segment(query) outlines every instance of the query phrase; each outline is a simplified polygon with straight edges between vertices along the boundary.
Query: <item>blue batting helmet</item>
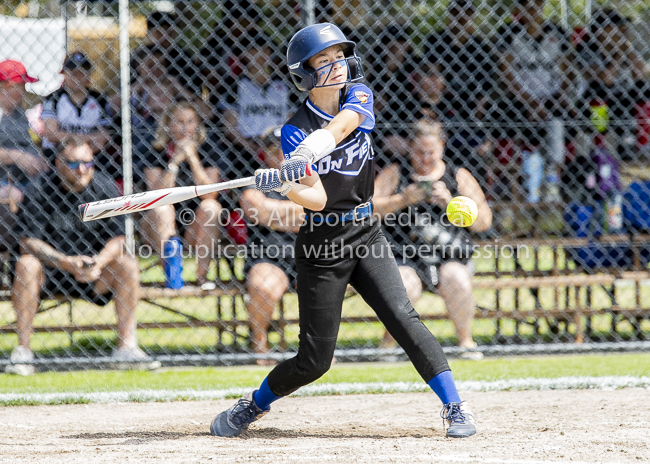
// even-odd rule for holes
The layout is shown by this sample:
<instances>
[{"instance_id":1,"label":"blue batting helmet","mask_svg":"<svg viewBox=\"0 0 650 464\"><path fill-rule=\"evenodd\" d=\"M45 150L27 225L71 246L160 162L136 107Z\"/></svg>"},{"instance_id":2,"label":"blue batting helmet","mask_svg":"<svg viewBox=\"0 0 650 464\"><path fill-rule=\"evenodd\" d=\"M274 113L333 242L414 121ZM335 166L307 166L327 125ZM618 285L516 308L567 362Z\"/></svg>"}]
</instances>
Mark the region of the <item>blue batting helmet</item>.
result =
<instances>
[{"instance_id":1,"label":"blue batting helmet","mask_svg":"<svg viewBox=\"0 0 650 464\"><path fill-rule=\"evenodd\" d=\"M359 58L355 54L356 43L349 41L336 25L329 23L320 23L303 28L294 35L288 44L287 57L288 68L292 79L298 90L308 91L317 86L317 76L314 69L308 66L307 61L312 57L331 46L341 44L345 46L344 52L350 69L348 76L348 81L355 81L364 77Z\"/></svg>"}]
</instances>

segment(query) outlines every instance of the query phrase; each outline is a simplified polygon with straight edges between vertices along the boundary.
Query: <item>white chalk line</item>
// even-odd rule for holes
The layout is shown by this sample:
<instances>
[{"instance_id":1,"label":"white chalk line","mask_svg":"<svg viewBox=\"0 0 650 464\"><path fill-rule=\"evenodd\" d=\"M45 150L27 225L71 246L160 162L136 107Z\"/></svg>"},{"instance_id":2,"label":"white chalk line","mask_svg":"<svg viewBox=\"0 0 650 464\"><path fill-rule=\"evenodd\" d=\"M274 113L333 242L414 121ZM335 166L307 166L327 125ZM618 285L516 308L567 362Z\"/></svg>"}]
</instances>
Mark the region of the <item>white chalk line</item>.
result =
<instances>
[{"instance_id":1,"label":"white chalk line","mask_svg":"<svg viewBox=\"0 0 650 464\"><path fill-rule=\"evenodd\" d=\"M563 460L550 461L548 460L518 459L482 458L474 456L457 456L449 455L443 456L433 455L424 455L406 456L402 454L394 455L373 455L372 460L390 460L390 462L401 459L405 459L409 462L426 462L430 463L441 462L445 462L499 464L557 464L563 462ZM332 462L340 462L341 457L345 458L344 454L342 455L331 455L313 456L314 459L318 459L320 462L332 460ZM605 462L608 464L618 464L618 461L592 461L588 462L571 460L571 464L598 464ZM306 457L301 457L303 463Z\"/></svg>"},{"instance_id":2,"label":"white chalk line","mask_svg":"<svg viewBox=\"0 0 650 464\"><path fill-rule=\"evenodd\" d=\"M374 462L408 462L417 463L421 462L432 463L440 462L463 463L504 464L556 464L567 461L561 459L553 461L549 460L521 459L511 458L507 459L497 458L483 458L467 454L463 455L445 455L425 454L407 455L397 453L395 454L381 454L373 455L369 458ZM290 456L273 456L273 462L299 463L310 462L346 462L346 458L352 458L343 451L338 454L301 455L300 457ZM571 464L599 464L603 463L612 464L619 464L621 461L573 461L572 459ZM221 456L215 456L216 462L239 462L239 458L228 458ZM285 452L293 450L303 452L304 448L288 448L284 447L281 449ZM258 457L263 460L265 456L249 456L249 460L253 460ZM259 449L266 454L270 450L267 448ZM249 453L257 450L255 449L249 449ZM360 462L366 462L365 459Z\"/></svg>"},{"instance_id":3,"label":"white chalk line","mask_svg":"<svg viewBox=\"0 0 650 464\"><path fill-rule=\"evenodd\" d=\"M161 402L183 400L217 400L242 396L252 390L250 386L216 390L144 390L89 392L18 393L0 393L0 404L25 404L100 403L129 402ZM491 381L457 381L458 391L471 392L541 390L558 390L589 389L610 390L624 388L650 388L650 377L614 376L599 377L526 378ZM361 383L316 384L304 387L291 395L296 397L382 393L428 392L431 388L423 382L370 382Z\"/></svg>"}]
</instances>

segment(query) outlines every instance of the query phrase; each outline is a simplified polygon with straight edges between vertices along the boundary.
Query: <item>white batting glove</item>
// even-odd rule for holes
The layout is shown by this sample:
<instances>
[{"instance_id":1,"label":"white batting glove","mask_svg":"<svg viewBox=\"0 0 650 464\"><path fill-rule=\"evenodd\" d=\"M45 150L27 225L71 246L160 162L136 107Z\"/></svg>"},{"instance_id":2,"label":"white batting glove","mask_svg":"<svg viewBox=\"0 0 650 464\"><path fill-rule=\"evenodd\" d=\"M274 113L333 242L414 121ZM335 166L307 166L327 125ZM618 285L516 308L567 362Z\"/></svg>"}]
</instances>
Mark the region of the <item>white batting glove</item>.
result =
<instances>
[{"instance_id":1,"label":"white batting glove","mask_svg":"<svg viewBox=\"0 0 650 464\"><path fill-rule=\"evenodd\" d=\"M276 191L284 195L286 195L291 189L291 183L281 181L280 172L278 169L259 169L255 171L255 181L256 189L262 192L267 193L272 191Z\"/></svg>"},{"instance_id":2,"label":"white batting glove","mask_svg":"<svg viewBox=\"0 0 650 464\"><path fill-rule=\"evenodd\" d=\"M296 147L296 148L290 155L290 159L299 160L303 160L309 165L313 164L316 160L316 153L312 149L305 145L301 144Z\"/></svg>"}]
</instances>

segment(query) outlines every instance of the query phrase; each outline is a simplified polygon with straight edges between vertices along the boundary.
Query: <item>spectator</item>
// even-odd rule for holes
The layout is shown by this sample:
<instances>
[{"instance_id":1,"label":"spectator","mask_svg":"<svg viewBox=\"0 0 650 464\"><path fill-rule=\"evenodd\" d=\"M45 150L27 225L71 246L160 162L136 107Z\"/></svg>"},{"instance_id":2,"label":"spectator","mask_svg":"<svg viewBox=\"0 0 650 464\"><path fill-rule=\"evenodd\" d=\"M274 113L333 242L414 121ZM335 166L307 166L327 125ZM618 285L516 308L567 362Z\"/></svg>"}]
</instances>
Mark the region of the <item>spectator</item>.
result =
<instances>
[{"instance_id":1,"label":"spectator","mask_svg":"<svg viewBox=\"0 0 650 464\"><path fill-rule=\"evenodd\" d=\"M144 48L138 52L137 70L138 80L132 87L132 101L133 107L136 112L133 119L134 126L139 127L155 128L159 119L165 111L172 103L183 100L192 102L194 98L190 92L184 88L177 78L167 73L169 61L160 49L152 48Z\"/></svg>"},{"instance_id":2,"label":"spectator","mask_svg":"<svg viewBox=\"0 0 650 464\"><path fill-rule=\"evenodd\" d=\"M276 192L264 193L250 187L241 194L240 203L246 217L255 227L250 230L253 234L249 243L250 255L246 264L247 272L247 289L250 299L247 306L251 327L254 352L258 354L268 353L268 330L271 324L274 309L290 285L295 287L296 275L293 260L295 236L302 222L303 208ZM279 169L284 158L280 145L280 127L269 129L268 134L262 137L264 148L264 160L267 167ZM274 364L274 360L258 359L256 364L265 365Z\"/></svg>"},{"instance_id":3,"label":"spectator","mask_svg":"<svg viewBox=\"0 0 650 464\"><path fill-rule=\"evenodd\" d=\"M211 55L204 58L201 64L200 73L194 86L201 89L200 94L201 98L197 100L205 124L210 128L215 128L220 125L220 111L223 107L223 103L225 79L230 75L229 69L225 67L224 60Z\"/></svg>"},{"instance_id":4,"label":"spectator","mask_svg":"<svg viewBox=\"0 0 650 464\"><path fill-rule=\"evenodd\" d=\"M218 182L220 176L215 152L205 143L206 137L205 129L200 123L196 109L190 102L182 102L171 105L165 113L157 130L155 141L146 157L143 169L147 190L152 190L180 186L203 185ZM159 253L164 247L164 243L173 237L183 233L186 242L197 251L197 285L207 284L207 277L214 243L220 236L219 224L222 207L216 200L217 193L213 193L175 205L169 205L148 211L143 218L142 227L145 240ZM179 223L176 222L176 211L180 211L179 216Z\"/></svg>"},{"instance_id":5,"label":"spectator","mask_svg":"<svg viewBox=\"0 0 650 464\"><path fill-rule=\"evenodd\" d=\"M28 75L24 66L17 61L7 60L0 63L0 87L2 98L0 98L0 166L1 172L0 199L5 200L12 198L14 203L21 203L23 196L23 191L31 179L39 173L48 170L47 164L30 136L30 126L22 106L25 94L25 83L38 81ZM15 216L8 209L2 208L0 212L0 233L2 237L3 246L10 247L14 244L14 236L10 233Z\"/></svg>"},{"instance_id":6,"label":"spectator","mask_svg":"<svg viewBox=\"0 0 650 464\"><path fill-rule=\"evenodd\" d=\"M245 55L247 48L244 43L247 38L257 33L260 29L259 24L263 18L259 7L253 2L246 0L225 0L222 7L223 19L217 23L215 28L206 41L205 46L200 50L201 64L206 63L210 66L216 68L219 64L219 71L222 76L238 76L243 70L243 66L240 60Z\"/></svg>"},{"instance_id":7,"label":"spectator","mask_svg":"<svg viewBox=\"0 0 650 464\"><path fill-rule=\"evenodd\" d=\"M380 44L374 50L370 64L371 74L369 81L373 83L378 130L380 129L377 143L389 158L396 156L405 156L408 150L406 139L410 131L410 126L414 121L412 117L415 100L410 89L411 75L415 69L412 58L413 50L409 36L401 26L391 25L380 33Z\"/></svg>"},{"instance_id":8,"label":"spectator","mask_svg":"<svg viewBox=\"0 0 650 464\"><path fill-rule=\"evenodd\" d=\"M269 128L282 124L287 120L289 112L289 89L282 78L275 74L272 64L273 42L264 34L259 33L242 38L241 43L246 52L242 60L244 68L239 77L227 79L224 112L226 138L233 148L228 158L232 164L231 171L236 176L249 175L254 171L259 145L259 137ZM229 177L230 173L223 173Z\"/></svg>"},{"instance_id":9,"label":"spectator","mask_svg":"<svg viewBox=\"0 0 650 464\"><path fill-rule=\"evenodd\" d=\"M427 61L438 66L442 71L446 84L439 106L439 116L452 129L450 139L447 143L447 158L451 163L467 168L482 185L486 183L487 171L485 157L491 150L492 144L484 127L487 111L488 98L494 87L492 75L495 65L494 55L490 44L474 32L475 9L472 0L453 0L448 8L447 27L441 32L435 33L428 37Z\"/></svg>"},{"instance_id":10,"label":"spectator","mask_svg":"<svg viewBox=\"0 0 650 464\"><path fill-rule=\"evenodd\" d=\"M22 106L25 94L25 83L37 82L38 79L30 77L22 64L16 61L7 60L0 63L0 84L2 91L2 97L0 101L0 163L5 171L4 182L0 190L0 198L14 197L19 202L22 198L21 188L26 186L30 178L48 169L46 163L31 137L29 132L30 126ZM12 187L7 184L8 180L12 181Z\"/></svg>"},{"instance_id":11,"label":"spectator","mask_svg":"<svg viewBox=\"0 0 650 464\"><path fill-rule=\"evenodd\" d=\"M625 24L625 19L612 9L603 9L594 16L587 39L578 43L576 49L583 68L583 74L586 81L586 88L582 95L583 114L593 122L592 128L597 135L615 135L615 140L611 140L612 153L616 152L623 160L634 159L636 140L634 118L634 112L637 106L647 99L647 85L644 79L645 62L629 40L625 36L622 30Z\"/></svg>"},{"instance_id":12,"label":"spectator","mask_svg":"<svg viewBox=\"0 0 650 464\"><path fill-rule=\"evenodd\" d=\"M24 364L35 359L29 345L34 319L41 299L62 293L71 297L78 297L104 306L114 298L118 329L117 345L112 358L117 362L142 362L153 368L152 360L138 347L136 337L136 308L139 298L139 270L137 260L122 251L125 242L123 218L117 217L100 222L81 223L77 213L77 205L103 198L117 196L118 192L112 181L99 172L95 172L93 151L87 141L67 140L60 146L52 172L39 176L26 193L16 226L16 233L20 239L21 254L16 266L11 299L15 310L19 344L11 354L12 365L7 368L8 372L28 374L33 371L33 366Z\"/></svg>"},{"instance_id":13,"label":"spectator","mask_svg":"<svg viewBox=\"0 0 650 464\"><path fill-rule=\"evenodd\" d=\"M408 92L409 98L402 97L404 101L399 110L399 119L404 123L399 131L399 135L389 135L394 132L390 128L384 134L389 134L382 144L387 158L377 160L376 165L379 170L385 167L386 163L401 163L407 166L409 153L407 139L412 127L418 120L425 119L432 121L440 119L442 96L445 86L445 81L437 66L429 63L423 63L409 75L409 83L404 87L404 91Z\"/></svg>"},{"instance_id":14,"label":"spectator","mask_svg":"<svg viewBox=\"0 0 650 464\"><path fill-rule=\"evenodd\" d=\"M133 155L135 161L134 182L139 183L144 181L141 168L145 159L151 148L151 144L154 139L159 120L170 105L179 101L192 101L193 97L189 91L181 85L180 81L174 76L167 74L168 61L160 49L143 48L137 54L137 70L138 80L132 87L132 97ZM113 107L120 107L120 96L118 93L113 100Z\"/></svg>"},{"instance_id":15,"label":"spectator","mask_svg":"<svg viewBox=\"0 0 650 464\"><path fill-rule=\"evenodd\" d=\"M473 252L473 242L465 229L455 227L444 221L446 206L453 197L460 195L468 196L477 202L479 210L478 219L470 228L473 232L483 232L490 228L492 221L492 214L480 186L468 170L448 164L444 159L445 137L440 122L421 121L416 124L410 145L411 159L411 169L401 169L396 165L392 165L383 170L376 179L375 211L382 216L387 236L391 240L402 278L410 300L414 304L421 297L423 289L436 292L442 297L455 327L460 348L474 349L477 345L472 339L471 328L475 307L471 281L473 269L470 259ZM382 345L387 346L394 342L386 332ZM467 352L466 356L474 359L482 356L477 352Z\"/></svg>"},{"instance_id":16,"label":"spectator","mask_svg":"<svg viewBox=\"0 0 650 464\"><path fill-rule=\"evenodd\" d=\"M474 29L475 9L472 0L452 0L448 9L447 26L443 31L432 34L427 39L427 52L426 57L428 62L438 66L442 71L446 84L444 95L446 101L447 111L456 111L455 116L461 120L483 120L486 113L486 108L488 97L494 86L492 75L494 68L495 62L492 50L489 44L476 34Z\"/></svg>"},{"instance_id":17,"label":"spectator","mask_svg":"<svg viewBox=\"0 0 650 464\"><path fill-rule=\"evenodd\" d=\"M570 72L571 58L569 41L565 31L552 23L544 21L542 14L544 5L544 0L518 0L513 12L515 20L501 29L497 39L497 46L500 52L499 63L505 94L496 109L498 115L496 119L509 128L505 134L497 134L502 138L515 139L522 153L524 181L527 201L535 203L540 200L540 191L544 177L544 165L547 164L547 200L556 200L559 194L558 169L564 161L564 126L562 120L567 118L567 112L572 110L568 101L568 90L572 77ZM548 162L543 162L542 149ZM523 126L523 130L518 131L517 126Z\"/></svg>"},{"instance_id":18,"label":"spectator","mask_svg":"<svg viewBox=\"0 0 650 464\"><path fill-rule=\"evenodd\" d=\"M410 105L405 103L405 108L410 110L409 118L416 121L421 119L440 120L441 103L446 84L445 80L437 65L428 63L424 63L412 74L412 91L414 98Z\"/></svg>"},{"instance_id":19,"label":"spectator","mask_svg":"<svg viewBox=\"0 0 650 464\"><path fill-rule=\"evenodd\" d=\"M139 53L143 48L162 52L166 63L166 72L175 78L184 86L191 90L194 90L192 86L193 82L199 71L198 65L194 62L192 54L178 44L178 40L181 30L179 26L179 16L174 12L155 11L147 17L147 36L145 40L146 45L136 50L132 56L132 76L136 76L137 58Z\"/></svg>"},{"instance_id":20,"label":"spectator","mask_svg":"<svg viewBox=\"0 0 650 464\"><path fill-rule=\"evenodd\" d=\"M110 140L109 130L111 125L111 117L112 111L108 102L104 96L91 88L91 80L92 64L82 52L77 51L70 54L65 60L62 71L64 78L62 88L50 95L44 102L41 117L44 123L44 133L43 144L44 152L49 161L53 162L56 155L56 145L72 135L87 142L95 154L99 153ZM97 163L96 168L105 172L111 168L111 163L104 155L96 158Z\"/></svg>"}]
</instances>

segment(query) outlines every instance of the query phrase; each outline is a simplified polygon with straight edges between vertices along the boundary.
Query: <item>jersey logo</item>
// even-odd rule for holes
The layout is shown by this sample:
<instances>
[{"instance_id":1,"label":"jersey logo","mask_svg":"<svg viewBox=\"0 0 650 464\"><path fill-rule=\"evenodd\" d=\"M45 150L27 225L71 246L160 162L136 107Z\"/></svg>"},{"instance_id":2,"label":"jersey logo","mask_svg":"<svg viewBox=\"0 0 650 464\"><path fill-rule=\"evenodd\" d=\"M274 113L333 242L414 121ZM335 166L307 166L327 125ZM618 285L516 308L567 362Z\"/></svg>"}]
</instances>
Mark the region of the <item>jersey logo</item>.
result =
<instances>
[{"instance_id":1,"label":"jersey logo","mask_svg":"<svg viewBox=\"0 0 650 464\"><path fill-rule=\"evenodd\" d=\"M345 145L339 147L330 155L323 158L317 163L316 170L319 175L324 175L332 171L347 176L358 176L368 160L372 160L374 156L369 136L364 133L359 133L359 135Z\"/></svg>"},{"instance_id":2,"label":"jersey logo","mask_svg":"<svg viewBox=\"0 0 650 464\"><path fill-rule=\"evenodd\" d=\"M362 104L365 104L367 102L370 95L369 94L362 91L356 91L355 90L354 95Z\"/></svg>"}]
</instances>

